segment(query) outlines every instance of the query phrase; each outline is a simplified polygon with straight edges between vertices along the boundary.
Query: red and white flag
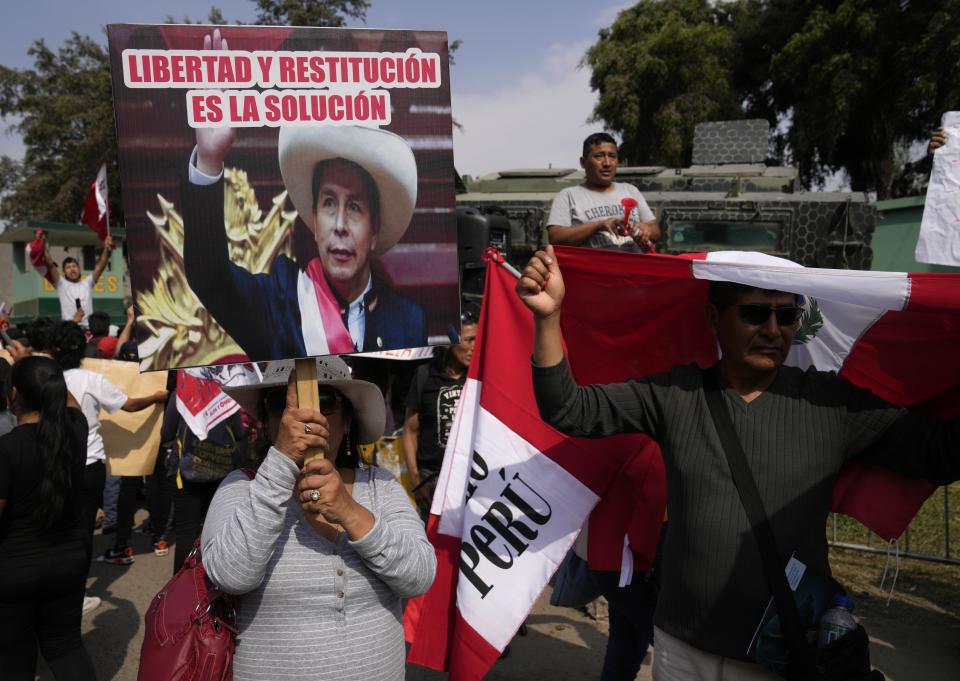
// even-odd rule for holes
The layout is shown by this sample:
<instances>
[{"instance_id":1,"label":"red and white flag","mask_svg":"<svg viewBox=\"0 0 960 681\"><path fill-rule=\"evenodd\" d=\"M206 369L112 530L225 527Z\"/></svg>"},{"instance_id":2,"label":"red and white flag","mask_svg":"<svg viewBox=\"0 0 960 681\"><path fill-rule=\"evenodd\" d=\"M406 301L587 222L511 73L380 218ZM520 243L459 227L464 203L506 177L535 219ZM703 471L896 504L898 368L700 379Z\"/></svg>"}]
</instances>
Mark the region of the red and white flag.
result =
<instances>
[{"instance_id":1,"label":"red and white flag","mask_svg":"<svg viewBox=\"0 0 960 681\"><path fill-rule=\"evenodd\" d=\"M81 221L88 226L97 234L101 241L105 240L108 234L109 211L108 198L107 171L106 163L102 163L96 178L89 188Z\"/></svg>"},{"instance_id":2,"label":"red and white flag","mask_svg":"<svg viewBox=\"0 0 960 681\"><path fill-rule=\"evenodd\" d=\"M201 440L206 439L208 432L221 422L235 413L240 409L240 405L222 390L222 386L234 386L260 383L261 376L256 364L232 364L177 370L176 405L179 412L192 432Z\"/></svg>"},{"instance_id":3,"label":"red and white flag","mask_svg":"<svg viewBox=\"0 0 960 681\"><path fill-rule=\"evenodd\" d=\"M533 336L532 317L514 293L515 278L502 268L490 266L475 353L448 445L427 529L438 556L438 575L429 593L409 605L405 623L411 662L450 672L451 681L481 679L516 632L590 513L589 562L598 569L645 569L655 548L666 497L663 463L656 445L639 434L590 441L565 437L540 421L532 391L529 363ZM960 413L960 275L887 273L803 268L783 259L752 253L718 253L689 257L631 254L591 249L557 248L566 287L562 321L568 360L578 383L616 382L695 362L706 368L718 360L717 347L704 312L709 280L722 280L802 294L806 297L800 329L787 363L834 371L891 402L944 416ZM904 479L882 469L850 463L842 472L834 490L833 509L853 516L885 538L898 537L934 488L930 483Z\"/></svg>"},{"instance_id":4,"label":"red and white flag","mask_svg":"<svg viewBox=\"0 0 960 681\"><path fill-rule=\"evenodd\" d=\"M39 228L35 230L35 238L26 244L25 249L25 253L26 259L40 275L46 277L48 272L44 259L45 235L44 231Z\"/></svg>"}]
</instances>

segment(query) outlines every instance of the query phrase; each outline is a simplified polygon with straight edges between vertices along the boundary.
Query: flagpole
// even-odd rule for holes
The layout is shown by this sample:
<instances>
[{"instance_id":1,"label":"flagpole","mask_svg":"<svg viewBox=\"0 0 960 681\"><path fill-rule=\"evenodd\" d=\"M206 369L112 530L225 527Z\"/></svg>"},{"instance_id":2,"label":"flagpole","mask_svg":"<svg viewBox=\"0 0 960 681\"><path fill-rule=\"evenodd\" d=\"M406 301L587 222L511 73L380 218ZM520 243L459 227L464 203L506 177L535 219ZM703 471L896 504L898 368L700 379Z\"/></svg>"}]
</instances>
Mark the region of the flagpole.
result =
<instances>
[{"instance_id":1,"label":"flagpole","mask_svg":"<svg viewBox=\"0 0 960 681\"><path fill-rule=\"evenodd\" d=\"M507 261L503 253L492 246L485 249L481 258L484 263L492 262L501 266L517 279L521 279L521 273Z\"/></svg>"},{"instance_id":2,"label":"flagpole","mask_svg":"<svg viewBox=\"0 0 960 681\"><path fill-rule=\"evenodd\" d=\"M105 193L104 197L105 201L106 235L110 237L110 216L109 199L108 176L108 172L106 161L103 162L105 185Z\"/></svg>"}]
</instances>

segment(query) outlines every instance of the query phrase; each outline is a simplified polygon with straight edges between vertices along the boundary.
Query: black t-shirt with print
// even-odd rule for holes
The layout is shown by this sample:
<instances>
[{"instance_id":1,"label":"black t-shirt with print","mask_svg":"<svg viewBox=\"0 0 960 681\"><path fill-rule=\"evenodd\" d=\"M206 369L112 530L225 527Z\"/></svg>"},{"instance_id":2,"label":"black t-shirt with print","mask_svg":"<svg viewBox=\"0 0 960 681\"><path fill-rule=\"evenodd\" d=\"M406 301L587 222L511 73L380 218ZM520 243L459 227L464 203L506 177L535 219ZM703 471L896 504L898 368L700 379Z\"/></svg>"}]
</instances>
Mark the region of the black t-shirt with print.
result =
<instances>
[{"instance_id":1,"label":"black t-shirt with print","mask_svg":"<svg viewBox=\"0 0 960 681\"><path fill-rule=\"evenodd\" d=\"M452 378L441 370L436 369L432 362L418 368L407 396L406 407L417 412L419 417L419 429L416 459L421 479L439 471L442 464L444 452L456 409L466 378L465 374L458 379Z\"/></svg>"}]
</instances>

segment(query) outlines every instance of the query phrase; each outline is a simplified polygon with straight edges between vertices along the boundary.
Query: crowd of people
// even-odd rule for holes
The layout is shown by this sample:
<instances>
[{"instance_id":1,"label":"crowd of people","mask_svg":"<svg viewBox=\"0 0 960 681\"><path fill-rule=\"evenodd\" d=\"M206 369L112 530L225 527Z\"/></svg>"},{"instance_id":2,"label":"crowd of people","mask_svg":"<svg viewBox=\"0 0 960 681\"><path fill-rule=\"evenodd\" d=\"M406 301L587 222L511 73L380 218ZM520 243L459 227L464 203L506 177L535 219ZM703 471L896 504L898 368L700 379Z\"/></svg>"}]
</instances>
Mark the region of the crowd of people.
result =
<instances>
[{"instance_id":1,"label":"crowd of people","mask_svg":"<svg viewBox=\"0 0 960 681\"><path fill-rule=\"evenodd\" d=\"M85 358L136 360L132 307L122 329L112 330L109 317L92 309L91 287L104 268L112 243L108 240L92 277L82 278L78 262L68 257L60 270L44 250L48 278L61 296L62 320L39 318L8 333L11 363L0 363L0 679L33 679L39 652L58 679L94 679L94 667L80 640L81 616L99 607L99 598L85 593L95 529L114 536L111 548L95 559L122 568L135 562L130 543L138 497L145 487L154 553L163 557L175 543L174 573L199 540L207 575L222 592L235 595L239 643L233 669L234 679L262 680L311 669L312 679L403 679L405 654L402 615L405 601L430 589L437 560L424 530L450 430L472 358L479 312L466 308L450 344L414 370L404 404L402 442L415 505L393 475L363 460L360 449L387 434L389 404L382 391L336 356L317 359L319 409L299 406L292 361L269 366L261 383L223 388L243 408L200 439L177 409L175 371L164 390L132 397L82 362ZM706 314L722 355L709 370L686 366L619 384L578 387L568 370L559 328L565 288L552 243L646 252L661 236L656 219L636 187L615 182L618 146L611 136L598 132L582 143L583 184L558 193L548 217L549 246L528 261L516 290L534 318L532 382L543 420L565 433L588 438L640 431L659 442L667 469L669 528L665 527L655 573L637 573L624 584L619 573L592 572L591 577L610 605L610 632L601 681L634 680L651 642L656 650L653 675L659 681L778 678L744 656L742 644L757 624L751 613L770 598L758 552L736 553L750 527L729 476L714 464L725 450L707 403L719 394L767 507L778 511L774 527L784 545L797 546L813 568L829 576L824 526L832 480L844 462L854 457L941 485L960 479L960 420L934 421L896 407L832 374L783 366L800 319L794 293L712 282ZM160 446L151 476L107 476L100 415L149 409L163 404ZM194 170L213 176L218 168L202 145ZM586 524L570 559L587 561ZM327 191L327 164L313 180L314 191ZM349 325L357 348L366 333ZM930 146L944 144L939 131Z\"/></svg>"}]
</instances>

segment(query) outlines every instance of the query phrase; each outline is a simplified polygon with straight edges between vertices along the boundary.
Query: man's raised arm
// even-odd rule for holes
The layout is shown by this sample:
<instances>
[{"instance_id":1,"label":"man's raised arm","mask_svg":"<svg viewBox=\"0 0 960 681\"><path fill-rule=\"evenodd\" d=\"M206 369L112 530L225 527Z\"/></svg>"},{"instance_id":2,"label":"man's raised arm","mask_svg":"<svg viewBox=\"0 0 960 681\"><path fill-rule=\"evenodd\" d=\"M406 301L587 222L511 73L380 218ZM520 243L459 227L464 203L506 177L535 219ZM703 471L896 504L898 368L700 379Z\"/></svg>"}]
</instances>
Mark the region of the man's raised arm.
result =
<instances>
[{"instance_id":1,"label":"man's raised arm","mask_svg":"<svg viewBox=\"0 0 960 681\"><path fill-rule=\"evenodd\" d=\"M104 241L104 247L99 258L91 277L91 285L96 285L100 277L108 264L111 252L114 246L112 236L108 235Z\"/></svg>"},{"instance_id":2,"label":"man's raised arm","mask_svg":"<svg viewBox=\"0 0 960 681\"><path fill-rule=\"evenodd\" d=\"M61 276L58 267L50 255L45 238L43 241L43 251L42 256L46 269L45 278L55 287Z\"/></svg>"},{"instance_id":3,"label":"man's raised arm","mask_svg":"<svg viewBox=\"0 0 960 681\"><path fill-rule=\"evenodd\" d=\"M545 422L564 433L580 437L600 437L616 433L641 432L655 438L660 429L658 400L649 381L629 381L617 384L580 386L575 383L565 362L560 325L560 311L565 292L564 282L551 245L543 251L538 251L523 270L516 288L517 294L534 316L533 387L541 417Z\"/></svg>"},{"instance_id":4,"label":"man's raised arm","mask_svg":"<svg viewBox=\"0 0 960 681\"><path fill-rule=\"evenodd\" d=\"M560 326L560 311L565 291L563 279L551 245L546 247L546 251L537 251L522 272L516 287L516 293L533 314L535 326L535 337L533 359L535 365L539 367L550 367L559 364L563 359L563 351Z\"/></svg>"}]
</instances>

